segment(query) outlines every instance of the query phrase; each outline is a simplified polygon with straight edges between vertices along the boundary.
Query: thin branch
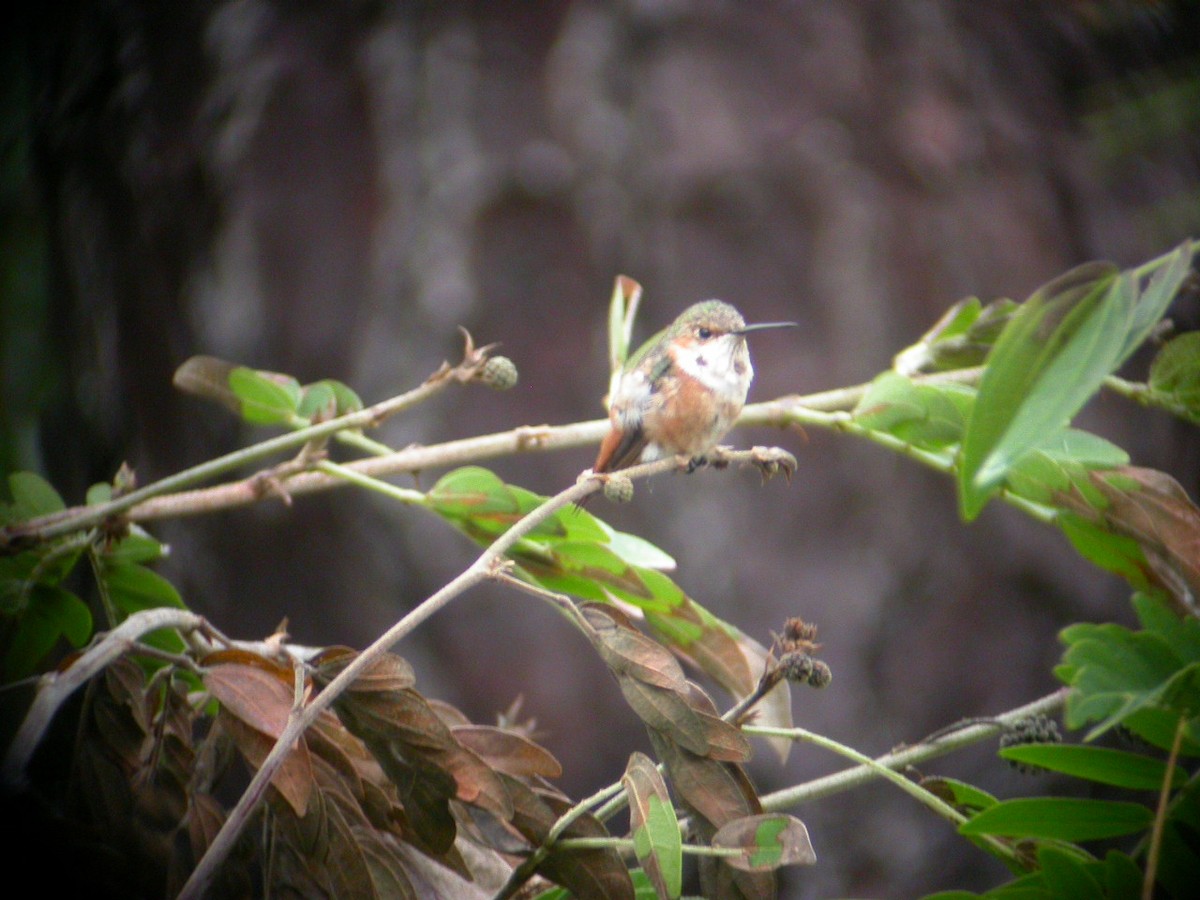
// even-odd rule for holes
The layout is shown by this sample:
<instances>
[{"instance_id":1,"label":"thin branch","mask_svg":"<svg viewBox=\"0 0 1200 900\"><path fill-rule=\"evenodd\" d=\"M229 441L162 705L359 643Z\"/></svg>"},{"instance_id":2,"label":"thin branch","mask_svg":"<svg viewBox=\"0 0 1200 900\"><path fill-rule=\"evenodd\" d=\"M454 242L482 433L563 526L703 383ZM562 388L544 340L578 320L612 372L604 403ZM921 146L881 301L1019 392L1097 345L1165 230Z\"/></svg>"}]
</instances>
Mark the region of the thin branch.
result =
<instances>
[{"instance_id":1,"label":"thin branch","mask_svg":"<svg viewBox=\"0 0 1200 900\"><path fill-rule=\"evenodd\" d=\"M1152 900L1160 856L1163 831L1168 810L1172 783L1188 721L1187 717L1181 714L1177 726L1167 762L1154 819L1147 856L1141 896L1143 900Z\"/></svg>"},{"instance_id":2,"label":"thin branch","mask_svg":"<svg viewBox=\"0 0 1200 900\"><path fill-rule=\"evenodd\" d=\"M447 376L444 369L415 389L365 409L269 439L175 474L103 505L72 508L0 529L0 546L31 538L43 540L94 525L118 514L139 522L201 514L258 503L272 494L264 491L261 474L199 490L192 486L244 465L341 433L347 442L369 452L380 452L385 446L372 440L356 441L353 429L369 426L396 412L420 403L460 378ZM607 420L599 419L558 426L522 426L501 432L424 446L416 446L344 464L344 468L372 478L466 464L520 453L557 451L599 444L610 426ZM831 412L851 410L870 387L869 383L806 395L792 395L745 407L737 423L742 426L770 426L785 429L806 423L825 427L828 422L803 419L803 412ZM346 485L347 480L325 472L305 471L287 478L287 495L293 497ZM920 384L975 383L983 370L976 368L923 376L913 380Z\"/></svg>"},{"instance_id":3,"label":"thin branch","mask_svg":"<svg viewBox=\"0 0 1200 900\"><path fill-rule=\"evenodd\" d=\"M1000 733L1004 727L1027 717L1040 714L1054 714L1062 709L1070 689L1062 688L1054 693L995 717L987 722L972 724L933 740L900 749L873 759L874 766L860 765L769 794L761 798L765 810L778 811L814 801L861 785L879 777L877 766L895 770L926 761L993 737Z\"/></svg>"},{"instance_id":4,"label":"thin branch","mask_svg":"<svg viewBox=\"0 0 1200 900\"><path fill-rule=\"evenodd\" d=\"M72 508L0 529L0 547L25 539L45 540L96 525L111 517L125 513L154 498L172 494L247 464L284 452L298 449L342 431L377 425L390 416L423 402L453 383L468 380L468 375L479 367L479 361L468 356L458 368L445 365L416 388L361 410L292 431L192 467L102 504ZM260 489L255 499L262 499Z\"/></svg>"},{"instance_id":5,"label":"thin branch","mask_svg":"<svg viewBox=\"0 0 1200 900\"><path fill-rule=\"evenodd\" d=\"M752 726L743 726L745 733L771 737L783 737L810 743L855 761L872 772L877 777L888 781L931 810L957 827L967 821L967 817L936 795L893 769L844 744L803 728L783 728ZM982 835L982 839L999 855L1011 862L1015 862L1017 858L1011 846L990 835Z\"/></svg>"}]
</instances>

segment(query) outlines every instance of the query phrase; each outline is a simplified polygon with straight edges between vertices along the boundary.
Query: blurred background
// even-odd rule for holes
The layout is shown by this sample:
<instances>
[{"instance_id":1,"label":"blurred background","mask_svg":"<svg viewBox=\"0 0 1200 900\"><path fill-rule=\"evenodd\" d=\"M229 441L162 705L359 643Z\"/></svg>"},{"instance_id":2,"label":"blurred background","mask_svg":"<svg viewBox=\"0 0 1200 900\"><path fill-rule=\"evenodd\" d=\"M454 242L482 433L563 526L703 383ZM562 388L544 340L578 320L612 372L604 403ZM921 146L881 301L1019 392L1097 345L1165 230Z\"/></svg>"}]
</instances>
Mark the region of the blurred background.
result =
<instances>
[{"instance_id":1,"label":"blurred background","mask_svg":"<svg viewBox=\"0 0 1200 900\"><path fill-rule=\"evenodd\" d=\"M1193 2L1032 2L926 0L740 3L656 0L466 3L90 0L27 9L5 40L3 94L0 468L41 470L72 503L128 460L142 484L266 435L171 387L171 372L191 354L208 353L309 380L340 378L371 403L411 387L460 350L459 324L518 363L522 382L510 393L456 388L382 429L393 446L601 416L607 380L604 318L614 276L623 272L644 284L643 338L702 297L734 301L751 321L795 319L803 328L756 337L753 400L866 382L961 296L1023 298L1040 283L1087 258L1137 264L1200 232L1200 5ZM800 459L792 485L739 471L657 479L620 509L596 500L592 511L674 554L685 591L765 644L789 614L817 623L834 680L825 692L796 691L796 722L876 754L964 716L995 714L1053 690L1058 628L1074 620L1129 619L1127 586L1083 563L1059 535L997 505L968 527L958 522L951 484L911 463L837 435L738 431L733 443L782 443ZM156 526L174 552L162 569L194 608L236 637L265 637L284 617L298 642L362 646L473 560L477 550L434 518L349 490ZM501 588L478 588L397 647L417 667L420 689L488 722L518 696L567 770L560 785L575 796L618 778L629 752L649 742L585 642L545 606ZM791 811L807 821L820 862L784 876L785 897L911 896L938 888L990 886L1006 878L1000 867L895 790L877 786ZM1106 396L1085 410L1083 422L1200 493L1197 431ZM588 448L489 463L505 479L546 494L562 488L595 458ZM981 747L930 766L1005 796L1037 789ZM799 746L785 768L760 749L751 772L763 793L841 767L838 760ZM1200 327L1195 299L1172 311L1180 327Z\"/></svg>"}]
</instances>

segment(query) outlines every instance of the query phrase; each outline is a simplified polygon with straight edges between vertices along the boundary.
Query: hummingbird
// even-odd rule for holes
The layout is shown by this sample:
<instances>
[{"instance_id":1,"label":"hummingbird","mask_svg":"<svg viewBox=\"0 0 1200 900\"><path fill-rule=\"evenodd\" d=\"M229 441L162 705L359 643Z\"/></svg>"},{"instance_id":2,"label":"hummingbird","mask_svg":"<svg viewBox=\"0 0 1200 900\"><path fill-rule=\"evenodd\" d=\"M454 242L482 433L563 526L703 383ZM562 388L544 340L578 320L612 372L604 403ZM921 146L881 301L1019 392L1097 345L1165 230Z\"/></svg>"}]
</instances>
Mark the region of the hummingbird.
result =
<instances>
[{"instance_id":1,"label":"hummingbird","mask_svg":"<svg viewBox=\"0 0 1200 900\"><path fill-rule=\"evenodd\" d=\"M716 299L696 303L684 310L671 325L646 342L625 364L611 396L609 416L612 427L602 443L592 471L606 473L673 454L686 455L696 463L731 429L744 405L754 373L745 337L751 331L783 327L797 327L795 322L777 322L748 325L734 306Z\"/></svg>"}]
</instances>

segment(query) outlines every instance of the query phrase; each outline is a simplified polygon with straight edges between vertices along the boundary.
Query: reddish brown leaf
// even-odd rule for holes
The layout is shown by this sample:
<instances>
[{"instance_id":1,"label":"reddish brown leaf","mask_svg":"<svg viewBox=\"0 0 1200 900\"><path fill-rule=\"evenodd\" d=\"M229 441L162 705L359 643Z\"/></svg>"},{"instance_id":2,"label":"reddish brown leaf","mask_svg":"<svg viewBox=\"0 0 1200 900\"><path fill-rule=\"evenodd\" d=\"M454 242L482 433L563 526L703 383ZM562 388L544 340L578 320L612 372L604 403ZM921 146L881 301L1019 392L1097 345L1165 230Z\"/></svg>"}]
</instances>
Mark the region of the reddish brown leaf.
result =
<instances>
[{"instance_id":1,"label":"reddish brown leaf","mask_svg":"<svg viewBox=\"0 0 1200 900\"><path fill-rule=\"evenodd\" d=\"M271 784L281 795L297 816L304 816L313 790L313 777L312 764L304 739L304 737L288 752L271 780ZM230 735L244 759L256 770L260 768L276 741L247 723L223 705L217 717L218 724Z\"/></svg>"},{"instance_id":2,"label":"reddish brown leaf","mask_svg":"<svg viewBox=\"0 0 1200 900\"><path fill-rule=\"evenodd\" d=\"M1141 549L1149 569L1144 575L1167 592L1182 609L1194 611L1200 592L1200 511L1176 480L1164 473L1153 469L1128 466L1115 469L1089 472L1089 477L1108 505L1099 509L1077 493L1056 495L1057 500L1082 518L1116 535L1134 540Z\"/></svg>"},{"instance_id":3,"label":"reddish brown leaf","mask_svg":"<svg viewBox=\"0 0 1200 900\"><path fill-rule=\"evenodd\" d=\"M562 767L555 757L548 751L525 736L492 726L476 725L452 727L453 736L464 746L476 753L490 766L509 775L524 777L540 776L547 778L557 778L562 776Z\"/></svg>"},{"instance_id":4,"label":"reddish brown leaf","mask_svg":"<svg viewBox=\"0 0 1200 900\"><path fill-rule=\"evenodd\" d=\"M713 847L742 850L743 856L722 858L730 865L746 871L767 871L786 865L811 865L817 861L806 827L799 819L783 814L764 814L735 820L721 827L711 840Z\"/></svg>"},{"instance_id":5,"label":"reddish brown leaf","mask_svg":"<svg viewBox=\"0 0 1200 900\"><path fill-rule=\"evenodd\" d=\"M373 692L402 690L415 685L415 675L410 665L404 658L394 654L381 654L352 683L348 689L352 692ZM313 660L319 683L326 684L336 676L360 654L348 647L332 647L325 650Z\"/></svg>"},{"instance_id":6,"label":"reddish brown leaf","mask_svg":"<svg viewBox=\"0 0 1200 900\"><path fill-rule=\"evenodd\" d=\"M276 739L282 734L287 724L294 702L294 692L290 682L291 672L288 670L288 681L284 681L280 674L258 666L238 662L207 666L203 678L206 688L230 713L255 730Z\"/></svg>"},{"instance_id":7,"label":"reddish brown leaf","mask_svg":"<svg viewBox=\"0 0 1200 900\"><path fill-rule=\"evenodd\" d=\"M625 617L613 608L585 604L582 612L594 629L594 640L603 661L617 676L628 675L640 682L669 690L681 690L686 680L678 660L663 646L634 628Z\"/></svg>"}]
</instances>

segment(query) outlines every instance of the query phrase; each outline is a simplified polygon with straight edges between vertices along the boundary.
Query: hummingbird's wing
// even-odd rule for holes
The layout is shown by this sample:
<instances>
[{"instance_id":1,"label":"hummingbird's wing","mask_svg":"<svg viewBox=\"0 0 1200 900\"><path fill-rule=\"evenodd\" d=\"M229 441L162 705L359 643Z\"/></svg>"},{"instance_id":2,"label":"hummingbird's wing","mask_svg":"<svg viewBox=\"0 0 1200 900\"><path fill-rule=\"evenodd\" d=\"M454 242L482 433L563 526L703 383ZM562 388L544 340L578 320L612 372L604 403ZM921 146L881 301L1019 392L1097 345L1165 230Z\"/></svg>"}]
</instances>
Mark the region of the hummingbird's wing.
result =
<instances>
[{"instance_id":1,"label":"hummingbird's wing","mask_svg":"<svg viewBox=\"0 0 1200 900\"><path fill-rule=\"evenodd\" d=\"M628 467L638 462L648 442L644 430L640 425L626 428L612 427L602 443L592 471L599 473L609 472Z\"/></svg>"},{"instance_id":2,"label":"hummingbird's wing","mask_svg":"<svg viewBox=\"0 0 1200 900\"><path fill-rule=\"evenodd\" d=\"M649 441L645 428L646 415L654 403L659 381L671 367L671 360L664 354L663 360L652 367L637 364L646 356L640 351L629 361L635 364L633 368L626 368L610 409L611 428L601 445L593 471L600 473L626 468L639 462Z\"/></svg>"}]
</instances>

